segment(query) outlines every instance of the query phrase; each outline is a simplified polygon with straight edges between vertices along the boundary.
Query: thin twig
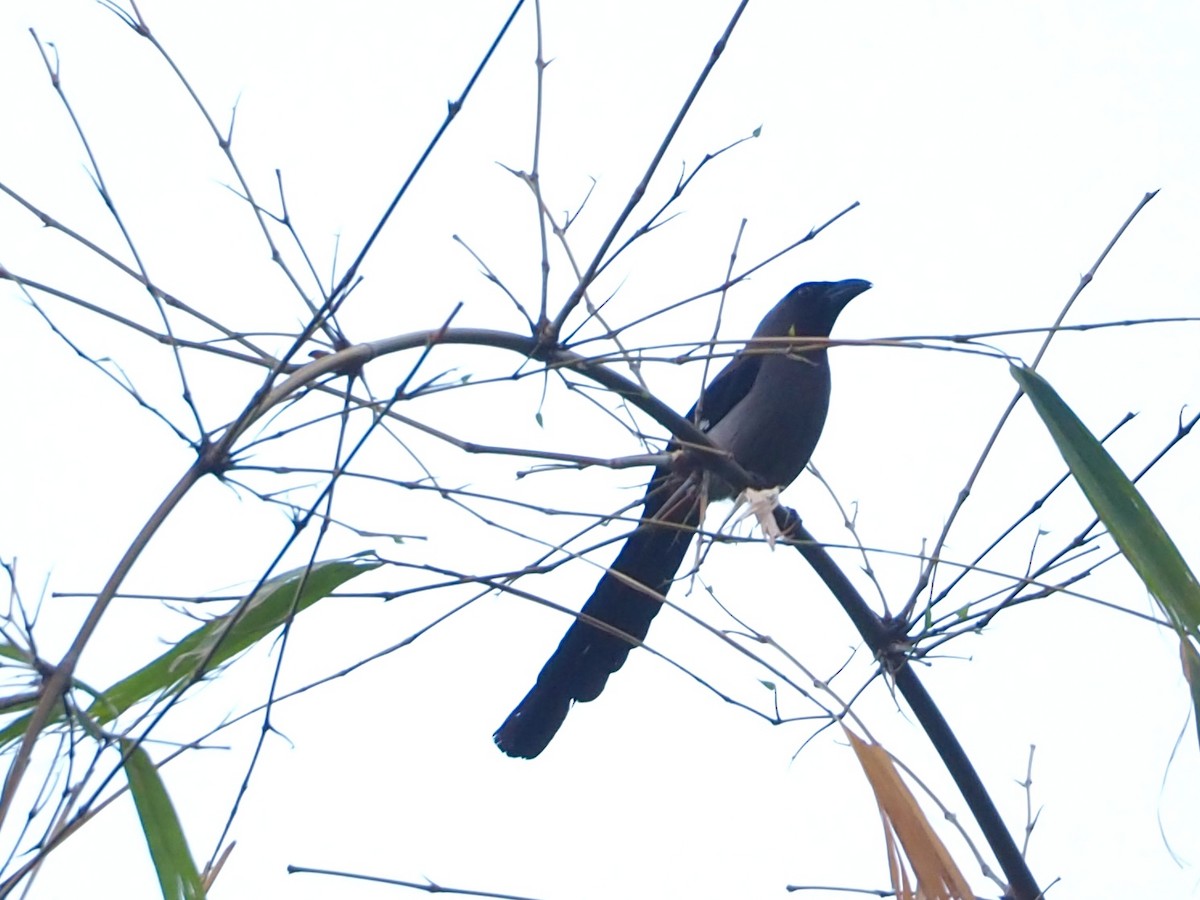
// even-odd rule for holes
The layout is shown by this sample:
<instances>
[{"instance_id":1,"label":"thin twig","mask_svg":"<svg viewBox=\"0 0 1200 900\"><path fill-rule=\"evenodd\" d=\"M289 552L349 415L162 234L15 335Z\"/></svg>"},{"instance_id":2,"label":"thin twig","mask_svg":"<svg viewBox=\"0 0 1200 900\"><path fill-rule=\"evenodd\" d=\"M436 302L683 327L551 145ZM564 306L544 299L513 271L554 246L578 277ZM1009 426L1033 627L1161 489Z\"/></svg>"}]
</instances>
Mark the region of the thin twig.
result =
<instances>
[{"instance_id":1,"label":"thin twig","mask_svg":"<svg viewBox=\"0 0 1200 900\"><path fill-rule=\"evenodd\" d=\"M609 249L623 226L643 197L655 172L710 74L721 56L749 1L741 0L730 19L722 35L714 46L709 58L647 167L641 180L632 192L624 208L614 221L576 287L552 322L545 323L543 339L548 343L555 343L567 319L591 285Z\"/></svg>"},{"instance_id":2,"label":"thin twig","mask_svg":"<svg viewBox=\"0 0 1200 900\"><path fill-rule=\"evenodd\" d=\"M937 559L961 510L965 504L1001 432L1024 392L1017 390L1002 413L947 517L930 556L930 561L923 569L900 615L902 619L910 616L919 597L929 583ZM1048 350L1049 345L1075 301L1082 292L1093 280L1098 269L1141 211L1157 195L1155 190L1144 195L1114 235L1088 271L1084 274L1070 297L1060 310L1053 324L1047 333L1030 367L1035 369Z\"/></svg>"}]
</instances>

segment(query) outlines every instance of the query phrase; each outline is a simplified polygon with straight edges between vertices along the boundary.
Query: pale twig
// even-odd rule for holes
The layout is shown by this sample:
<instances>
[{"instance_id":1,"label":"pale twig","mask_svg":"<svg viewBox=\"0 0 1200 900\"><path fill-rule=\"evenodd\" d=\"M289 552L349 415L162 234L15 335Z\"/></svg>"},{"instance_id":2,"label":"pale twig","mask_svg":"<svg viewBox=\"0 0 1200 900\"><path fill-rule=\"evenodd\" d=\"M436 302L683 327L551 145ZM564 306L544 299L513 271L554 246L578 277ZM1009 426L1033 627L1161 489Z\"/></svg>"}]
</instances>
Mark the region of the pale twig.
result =
<instances>
[{"instance_id":1,"label":"pale twig","mask_svg":"<svg viewBox=\"0 0 1200 900\"><path fill-rule=\"evenodd\" d=\"M572 293L549 326L544 339L553 344L561 332L566 320L589 288L599 268L621 229L643 197L655 172L710 74L723 53L728 41L749 1L741 0L731 17L722 35L714 46L709 58L647 167L640 182L634 188L623 210L619 213Z\"/></svg>"},{"instance_id":2,"label":"pale twig","mask_svg":"<svg viewBox=\"0 0 1200 900\"><path fill-rule=\"evenodd\" d=\"M429 880L425 882L413 882L380 876L374 876L352 872L300 866L288 864L287 869L288 874L307 874L326 875L349 880L357 880L409 888L433 894L449 894L498 900L531 900L528 896L445 886Z\"/></svg>"},{"instance_id":3,"label":"pale twig","mask_svg":"<svg viewBox=\"0 0 1200 900\"><path fill-rule=\"evenodd\" d=\"M748 140L758 137L757 129L752 136L740 138L717 150L706 154L690 173L681 175L668 199L607 258L596 273L599 274L605 270L627 249L643 236L673 220L677 214L661 219L668 208L681 198L689 185L709 163Z\"/></svg>"},{"instance_id":4,"label":"pale twig","mask_svg":"<svg viewBox=\"0 0 1200 900\"><path fill-rule=\"evenodd\" d=\"M1002 413L978 458L943 525L930 557L931 561L923 569L899 617L905 618L911 615L918 598L929 583L935 563L956 521L958 514L965 504L1000 434L1024 392L1017 390ZM1052 340L1077 298L1092 280L1101 265L1140 212L1157 195L1156 191L1144 195L1120 227L1090 268L1081 278L1074 291L1060 310L1054 322L1047 333L1030 367L1035 369L1046 353Z\"/></svg>"},{"instance_id":5,"label":"pale twig","mask_svg":"<svg viewBox=\"0 0 1200 900\"><path fill-rule=\"evenodd\" d=\"M726 282L702 292L667 305L656 308L654 312L632 320L621 327L623 331L684 306L702 298L727 291L729 287L736 285L793 250L813 240L820 234L854 209L860 205L855 201L820 225L812 228L803 236L739 273ZM591 338L584 341L575 342L572 346L577 348L590 341L598 340L601 338ZM604 335L600 337L611 337L611 335Z\"/></svg>"},{"instance_id":6,"label":"pale twig","mask_svg":"<svg viewBox=\"0 0 1200 900\"><path fill-rule=\"evenodd\" d=\"M173 331L169 317L157 292L143 260L118 208L116 200L106 184L100 166L82 126L75 113L63 88L57 59L52 63L45 48L34 29L30 28L30 33L34 39L50 77L52 85L69 116L90 163L90 175L108 211L121 233L156 309L167 333L173 337ZM172 344L172 353L181 388L182 398L192 415L198 431L203 432L204 428L199 411L193 402L185 368L177 348Z\"/></svg>"}]
</instances>

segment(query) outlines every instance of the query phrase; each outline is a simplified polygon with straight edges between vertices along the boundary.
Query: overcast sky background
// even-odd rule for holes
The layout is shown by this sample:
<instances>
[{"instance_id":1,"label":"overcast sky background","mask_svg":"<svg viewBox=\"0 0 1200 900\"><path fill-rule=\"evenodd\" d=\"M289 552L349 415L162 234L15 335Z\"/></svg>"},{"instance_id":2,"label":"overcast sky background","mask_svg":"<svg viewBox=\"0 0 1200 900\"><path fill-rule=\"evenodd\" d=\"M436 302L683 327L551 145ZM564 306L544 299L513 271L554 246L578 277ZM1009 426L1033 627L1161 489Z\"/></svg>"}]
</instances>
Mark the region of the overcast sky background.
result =
<instances>
[{"instance_id":1,"label":"overcast sky background","mask_svg":"<svg viewBox=\"0 0 1200 900\"><path fill-rule=\"evenodd\" d=\"M743 217L736 272L761 261L858 200L860 208L728 294L720 334L737 340L795 283L861 276L876 284L841 317L836 337L864 339L1045 328L1144 193L1160 188L1070 313L1068 324L1196 316L1200 307L1200 8L1192 3L824 4L755 0L668 153L634 224L667 199L681 170L761 127L761 135L709 164L674 209L681 215L618 258L593 289L609 322L628 322L722 283ZM803 721L775 727L727 703L664 660L636 652L597 702L576 708L550 750L532 763L503 758L489 736L530 684L568 619L521 599L487 597L403 649L275 709L270 736L230 836L239 841L214 897L392 897L401 889L284 872L290 863L543 898L783 897L786 884L887 888L877 811L844 738ZM1200 762L1173 636L1087 598L1053 597L1007 611L984 634L956 640L920 672L1020 840L1028 749L1035 743L1029 863L1052 897L1196 896ZM145 3L141 12L223 129L237 104L234 154L263 206L278 209L274 169L282 170L290 214L322 280L343 272L458 95L511 7L492 3ZM58 50L64 87L152 277L196 308L279 349L306 313L270 254L205 123L154 48L96 3L10 1L0 6L0 181L124 260L129 254L90 182L85 157L27 29ZM0 482L0 556L18 559L22 596L94 591L190 460L188 445L67 347L7 282L0 291L5 467ZM455 324L523 331L523 320L452 236L459 235L531 310L539 297L541 254L531 193L501 166L530 168L535 118L534 9L528 4L369 257L339 323L353 342L438 327L461 301ZM833 351L834 405L814 462L848 507L892 609L913 590L922 543L933 541L1015 385L1000 358L908 346L847 346ZM547 2L543 16L546 68L541 173L547 207L558 216L592 196L568 235L583 262L623 207L736 4L611 2L601 6ZM1165 323L1060 334L1040 370L1096 433L1137 412L1109 447L1128 472L1137 471L1193 412L1200 384L1197 323ZM344 479L336 513L361 530L424 536L401 544L333 528L320 557L376 549L391 559L485 573L521 568L583 523L477 504L517 533L489 530L468 512L416 491ZM208 480L179 508L126 583L127 592L181 597L244 591L291 533L283 512ZM836 687L845 698L866 680L871 664L827 592L792 552L732 544L714 548L701 574L720 598L824 678L851 660ZM434 396L399 410L472 441L614 457L640 451L630 433L575 393L530 378ZM329 601L299 617L286 649L282 685L301 686L400 642L471 592ZM561 472L514 480L528 460L466 455L406 432L405 445L446 484L577 511L610 512L633 500L644 470ZM967 562L1063 473L1062 461L1024 403L1001 438L945 552ZM0 266L158 327L145 293L7 199L0 200ZM102 880L127 897L157 892L131 807L122 804L50 857L32 896L75 896ZM211 854L263 723L260 715L164 770L198 859ZM154 343L56 300L38 297L63 331L185 430L190 424L170 354ZM153 600L116 603L82 662L80 678L102 687L150 659L195 624ZM669 610L650 633L650 645L744 702L770 712L763 670ZM251 654L175 710L156 736L183 741L266 698L279 645ZM916 770L987 851L921 731L877 681L854 706L875 737ZM1200 563L1200 452L1190 437L1141 486L1193 567ZM1011 574L1068 541L1090 518L1072 487L1030 518L990 565ZM237 415L261 374L197 354L185 358L197 403L211 428ZM705 341L714 327L716 296L624 333L627 347ZM784 495L820 539L849 542L830 495L806 474ZM57 661L88 609L86 598L44 600L36 632L42 657ZM255 450L253 463L329 466L333 429L319 427ZM1151 615L1155 605L1119 560L1081 586L1088 597ZM501 352L440 347L422 372L504 376L517 362ZM520 585L569 606L584 600L599 570L583 561ZM703 366L645 365L648 384L681 411L696 398ZM421 476L401 442L380 439L359 459L360 469L403 480ZM258 488L310 502L321 477L245 475ZM369 386L385 397L412 366L413 355L369 367ZM996 896L951 828L941 831L978 894ZM722 628L733 627L701 588L671 597ZM403 590L418 575L387 567L354 590ZM552 248L551 309L573 288L568 260ZM1035 333L988 341L1028 362L1042 339ZM982 601L997 583L978 576L957 597ZM837 557L866 592L861 557L847 549ZM785 713L810 716L815 708L787 694ZM303 273L293 245L276 229L288 261Z\"/></svg>"}]
</instances>

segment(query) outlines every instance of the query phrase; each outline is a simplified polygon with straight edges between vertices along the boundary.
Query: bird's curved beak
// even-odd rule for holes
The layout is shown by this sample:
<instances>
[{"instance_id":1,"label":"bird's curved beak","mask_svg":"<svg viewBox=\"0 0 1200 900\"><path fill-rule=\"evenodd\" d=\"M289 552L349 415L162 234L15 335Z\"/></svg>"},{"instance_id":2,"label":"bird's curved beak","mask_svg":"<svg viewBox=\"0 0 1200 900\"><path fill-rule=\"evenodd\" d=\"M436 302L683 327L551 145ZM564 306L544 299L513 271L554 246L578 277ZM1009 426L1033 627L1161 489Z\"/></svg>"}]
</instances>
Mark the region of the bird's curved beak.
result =
<instances>
[{"instance_id":1,"label":"bird's curved beak","mask_svg":"<svg viewBox=\"0 0 1200 900\"><path fill-rule=\"evenodd\" d=\"M829 294L829 299L832 305L839 311L845 307L851 300L872 287L872 283L862 279L847 279L834 284Z\"/></svg>"}]
</instances>

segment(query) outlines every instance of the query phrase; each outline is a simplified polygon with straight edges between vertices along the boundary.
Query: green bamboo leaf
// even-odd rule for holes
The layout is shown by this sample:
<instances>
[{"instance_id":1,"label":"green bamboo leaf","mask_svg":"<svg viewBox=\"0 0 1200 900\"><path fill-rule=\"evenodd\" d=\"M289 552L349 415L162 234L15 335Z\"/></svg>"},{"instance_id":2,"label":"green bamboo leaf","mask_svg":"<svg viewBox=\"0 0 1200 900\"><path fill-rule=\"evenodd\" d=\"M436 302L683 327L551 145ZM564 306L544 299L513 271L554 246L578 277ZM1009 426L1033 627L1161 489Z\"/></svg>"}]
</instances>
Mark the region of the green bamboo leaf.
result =
<instances>
[{"instance_id":1,"label":"green bamboo leaf","mask_svg":"<svg viewBox=\"0 0 1200 900\"><path fill-rule=\"evenodd\" d=\"M208 671L215 668L270 634L286 620L289 614L302 611L328 595L347 580L381 565L379 561L367 558L324 561L279 575L264 584L254 596L242 602L231 612L213 619L196 629L159 657L104 691L96 693L87 713L99 724L108 723L136 703L159 693L180 690L190 683L199 666L207 662ZM0 750L21 737L28 726L29 716L24 715L0 730ZM52 725L62 719L60 714L47 724Z\"/></svg>"},{"instance_id":2,"label":"green bamboo leaf","mask_svg":"<svg viewBox=\"0 0 1200 900\"><path fill-rule=\"evenodd\" d=\"M22 737L28 728L28 724L32 716L32 712L16 719L0 730L0 751L7 747L10 743ZM5 708L5 713L13 713L26 709L32 710L37 704L38 700L35 694L32 699L12 703ZM77 678L72 678L72 690L80 691L94 698L99 696L100 692L91 687L85 682ZM47 727L52 726L62 719L62 712L59 708L50 718Z\"/></svg>"},{"instance_id":3,"label":"green bamboo leaf","mask_svg":"<svg viewBox=\"0 0 1200 900\"><path fill-rule=\"evenodd\" d=\"M137 702L159 693L178 690L190 683L201 664L211 670L268 636L292 614L301 612L329 594L346 581L381 564L374 559L334 560L296 569L278 576L265 583L254 596L241 603L231 612L213 619L178 642L175 646L141 669L104 691L93 703L88 712L101 723L107 723Z\"/></svg>"},{"instance_id":4,"label":"green bamboo leaf","mask_svg":"<svg viewBox=\"0 0 1200 900\"><path fill-rule=\"evenodd\" d=\"M15 662L27 665L31 663L29 652L25 649L6 641L0 641L0 657L11 660Z\"/></svg>"},{"instance_id":5,"label":"green bamboo leaf","mask_svg":"<svg viewBox=\"0 0 1200 900\"><path fill-rule=\"evenodd\" d=\"M1200 739L1200 653L1192 642L1186 639L1181 642L1181 663L1184 675L1189 685L1194 711L1193 720Z\"/></svg>"},{"instance_id":6,"label":"green bamboo leaf","mask_svg":"<svg viewBox=\"0 0 1200 900\"><path fill-rule=\"evenodd\" d=\"M1046 381L1031 369L1012 366L1012 375L1027 395L1058 446L1073 476L1118 547L1181 635L1200 637L1200 585L1176 546L1137 489L1104 448Z\"/></svg>"},{"instance_id":7,"label":"green bamboo leaf","mask_svg":"<svg viewBox=\"0 0 1200 900\"><path fill-rule=\"evenodd\" d=\"M206 892L172 803L156 768L142 748L127 740L121 740L120 745L125 760L124 766L129 787L159 881L164 900L203 900Z\"/></svg>"},{"instance_id":8,"label":"green bamboo leaf","mask_svg":"<svg viewBox=\"0 0 1200 900\"><path fill-rule=\"evenodd\" d=\"M35 662L27 649L6 641L0 641L0 668L7 666L18 671L8 678L12 688L7 696L0 697L0 703L3 707L4 714L11 715L36 706L37 696L33 688L21 683L28 679L35 684L38 673Z\"/></svg>"}]
</instances>

